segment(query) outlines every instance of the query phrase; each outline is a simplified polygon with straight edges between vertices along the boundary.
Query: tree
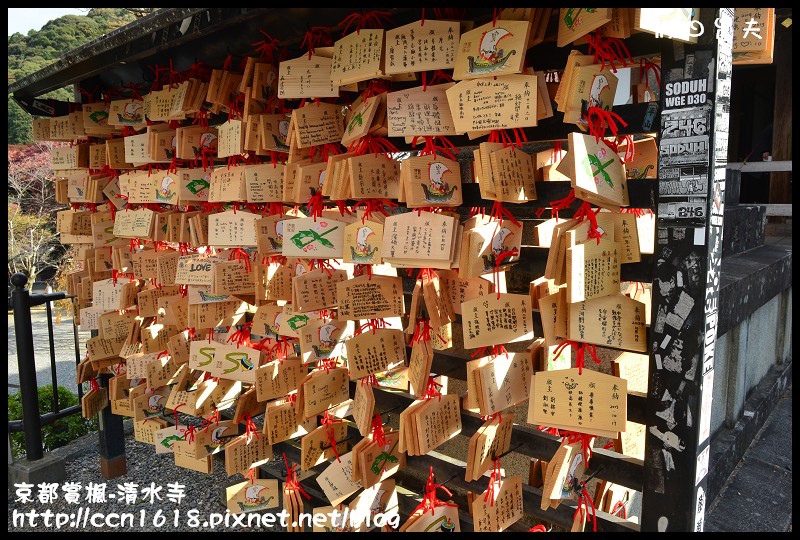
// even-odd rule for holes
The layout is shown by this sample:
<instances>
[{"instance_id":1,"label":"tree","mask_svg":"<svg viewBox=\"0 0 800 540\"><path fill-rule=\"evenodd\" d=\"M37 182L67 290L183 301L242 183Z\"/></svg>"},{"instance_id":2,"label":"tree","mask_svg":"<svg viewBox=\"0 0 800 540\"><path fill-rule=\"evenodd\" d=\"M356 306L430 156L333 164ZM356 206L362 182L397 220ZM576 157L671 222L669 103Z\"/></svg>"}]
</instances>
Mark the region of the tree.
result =
<instances>
[{"instance_id":1,"label":"tree","mask_svg":"<svg viewBox=\"0 0 800 540\"><path fill-rule=\"evenodd\" d=\"M48 268L57 268L58 256L62 251L58 237L52 229L50 221L47 217L24 214L18 205L8 204L8 271L10 276L20 271L28 275L28 287L32 288L37 275Z\"/></svg>"},{"instance_id":2,"label":"tree","mask_svg":"<svg viewBox=\"0 0 800 540\"><path fill-rule=\"evenodd\" d=\"M38 31L32 30L26 35L15 33L8 37L8 76L9 84L48 66L70 51L113 30L131 22L137 18L131 10L153 10L157 8L90 8L85 16L67 15L51 20ZM8 118L8 144L27 144L31 142L31 117L16 104L9 95ZM62 88L38 97L67 101L72 99L71 89Z\"/></svg>"},{"instance_id":3,"label":"tree","mask_svg":"<svg viewBox=\"0 0 800 540\"><path fill-rule=\"evenodd\" d=\"M50 166L49 155L51 149L65 143L43 143L30 146L8 146L8 270L9 276L21 271L28 275L28 286L32 287L37 275L48 269L58 269L62 261L64 252L55 229L54 213L60 206L55 200L53 172Z\"/></svg>"}]
</instances>

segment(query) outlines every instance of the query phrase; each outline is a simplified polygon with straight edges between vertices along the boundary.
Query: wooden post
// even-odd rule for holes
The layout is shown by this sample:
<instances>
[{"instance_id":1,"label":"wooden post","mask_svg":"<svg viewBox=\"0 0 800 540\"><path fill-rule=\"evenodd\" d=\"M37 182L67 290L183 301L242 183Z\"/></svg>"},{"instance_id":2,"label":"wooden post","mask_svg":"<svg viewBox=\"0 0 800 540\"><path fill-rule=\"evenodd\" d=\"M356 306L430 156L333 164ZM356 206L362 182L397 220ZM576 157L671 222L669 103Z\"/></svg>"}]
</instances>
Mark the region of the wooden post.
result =
<instances>
[{"instance_id":1,"label":"wooden post","mask_svg":"<svg viewBox=\"0 0 800 540\"><path fill-rule=\"evenodd\" d=\"M792 83L792 31L778 23L776 14L774 61L776 72L774 110L772 154L774 161L792 161L792 106L793 102ZM790 183L791 173L787 172L778 172L770 174L770 181L769 204L780 204L791 203L791 187ZM770 218L782 220L786 218Z\"/></svg>"},{"instance_id":2,"label":"wooden post","mask_svg":"<svg viewBox=\"0 0 800 540\"><path fill-rule=\"evenodd\" d=\"M704 30L696 45L682 44L665 39L662 46L661 111L658 208L655 253L650 354L650 378L648 387L642 516L641 531L702 531L705 514L715 347L721 262L732 60L733 8L699 10Z\"/></svg>"}]
</instances>

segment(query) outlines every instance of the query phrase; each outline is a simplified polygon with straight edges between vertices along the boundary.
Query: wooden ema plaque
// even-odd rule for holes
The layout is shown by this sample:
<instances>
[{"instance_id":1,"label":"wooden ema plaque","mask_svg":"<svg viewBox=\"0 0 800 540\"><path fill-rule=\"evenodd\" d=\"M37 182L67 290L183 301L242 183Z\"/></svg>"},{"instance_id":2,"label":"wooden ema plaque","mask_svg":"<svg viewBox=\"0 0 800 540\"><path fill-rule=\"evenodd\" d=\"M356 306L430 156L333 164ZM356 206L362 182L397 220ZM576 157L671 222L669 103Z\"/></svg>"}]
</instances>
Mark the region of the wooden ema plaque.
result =
<instances>
[{"instance_id":1,"label":"wooden ema plaque","mask_svg":"<svg viewBox=\"0 0 800 540\"><path fill-rule=\"evenodd\" d=\"M528 415L528 423L568 429L616 439L617 433L626 431L627 413L627 382L623 379L586 369L579 375L577 367L568 369L542 372L533 374Z\"/></svg>"},{"instance_id":2,"label":"wooden ema plaque","mask_svg":"<svg viewBox=\"0 0 800 540\"><path fill-rule=\"evenodd\" d=\"M334 104L310 103L303 107L292 111L291 119L297 132L299 149L331 143L338 143L343 137L344 129L340 106Z\"/></svg>"},{"instance_id":3,"label":"wooden ema plaque","mask_svg":"<svg viewBox=\"0 0 800 540\"><path fill-rule=\"evenodd\" d=\"M360 31L351 33L335 42L330 75L331 83L335 85L345 85L378 77L383 75L383 49L385 33L383 29L374 30L368 29L361 29Z\"/></svg>"},{"instance_id":4,"label":"wooden ema plaque","mask_svg":"<svg viewBox=\"0 0 800 540\"><path fill-rule=\"evenodd\" d=\"M280 504L281 493L279 487L279 483L277 479L270 480L256 479L254 481L248 480L233 485L225 488L227 510L232 514L237 514L261 511L273 508L277 508Z\"/></svg>"},{"instance_id":5,"label":"wooden ema plaque","mask_svg":"<svg viewBox=\"0 0 800 540\"><path fill-rule=\"evenodd\" d=\"M360 276L355 278L339 282L336 287L337 292L338 306L337 318L345 320L375 319L389 317L398 317L404 314L404 305L402 279L398 277L382 276Z\"/></svg>"},{"instance_id":6,"label":"wooden ema plaque","mask_svg":"<svg viewBox=\"0 0 800 540\"><path fill-rule=\"evenodd\" d=\"M611 240L604 236L599 243L592 241L566 249L567 302L573 303L618 293L620 289L620 275L621 253L620 244Z\"/></svg>"},{"instance_id":7,"label":"wooden ema plaque","mask_svg":"<svg viewBox=\"0 0 800 540\"><path fill-rule=\"evenodd\" d=\"M466 481L477 481L494 465L494 458L508 451L510 447L513 424L515 416L514 412L505 412L504 414L493 417L486 421L476 433L470 438L465 478Z\"/></svg>"},{"instance_id":8,"label":"wooden ema plaque","mask_svg":"<svg viewBox=\"0 0 800 540\"><path fill-rule=\"evenodd\" d=\"M573 179L572 184L576 189L576 197L578 188L588 195L580 197L600 205L625 206L629 204L625 166L621 161L617 153L612 150L603 140L597 141L593 136L570 133L568 137L570 149L567 156L562 162L562 166L567 167L562 171Z\"/></svg>"},{"instance_id":9,"label":"wooden ema plaque","mask_svg":"<svg viewBox=\"0 0 800 540\"><path fill-rule=\"evenodd\" d=\"M487 364L476 369L476 379L478 390L478 403L481 414L485 416L497 413L522 402L528 397L532 365L530 355L523 352L498 355Z\"/></svg>"},{"instance_id":10,"label":"wooden ema plaque","mask_svg":"<svg viewBox=\"0 0 800 540\"><path fill-rule=\"evenodd\" d=\"M491 130L537 126L537 114L536 99L538 84L535 75L503 75L496 78L478 79L459 82L446 91L447 98L457 133Z\"/></svg>"},{"instance_id":11,"label":"wooden ema plaque","mask_svg":"<svg viewBox=\"0 0 800 540\"><path fill-rule=\"evenodd\" d=\"M452 21L426 20L418 21L386 31L385 71L387 75L415 72L440 70L453 68L455 64L456 49L460 35L459 23Z\"/></svg>"},{"instance_id":12,"label":"wooden ema plaque","mask_svg":"<svg viewBox=\"0 0 800 540\"><path fill-rule=\"evenodd\" d=\"M418 87L389 93L386 98L388 129L388 136L394 136L413 137L418 136L447 136L456 134L456 130L451 109L448 102L447 90L452 87L454 83L447 83L423 87Z\"/></svg>"},{"instance_id":13,"label":"wooden ema plaque","mask_svg":"<svg viewBox=\"0 0 800 540\"><path fill-rule=\"evenodd\" d=\"M476 495L471 505L473 519L476 532L499 532L504 530L520 519L523 514L522 481L521 477L515 476L497 481L492 478L488 481L496 483L493 488Z\"/></svg>"},{"instance_id":14,"label":"wooden ema plaque","mask_svg":"<svg viewBox=\"0 0 800 540\"><path fill-rule=\"evenodd\" d=\"M339 460L332 463L316 477L317 482L328 500L334 506L338 505L355 492L362 488L360 482L353 480L353 452L349 452L341 456Z\"/></svg>"},{"instance_id":15,"label":"wooden ema plaque","mask_svg":"<svg viewBox=\"0 0 800 540\"><path fill-rule=\"evenodd\" d=\"M507 294L501 294L499 299L494 295L469 301L462 304L461 309L463 322L464 342L464 348L473 348L529 340L533 339L532 310L529 295Z\"/></svg>"},{"instance_id":16,"label":"wooden ema plaque","mask_svg":"<svg viewBox=\"0 0 800 540\"><path fill-rule=\"evenodd\" d=\"M283 61L279 63L278 85L278 98L283 99L339 97L339 84L333 82L331 70L333 63L332 59L317 55L313 55L309 58L308 54L304 54L296 59Z\"/></svg>"},{"instance_id":17,"label":"wooden ema plaque","mask_svg":"<svg viewBox=\"0 0 800 540\"><path fill-rule=\"evenodd\" d=\"M522 72L531 25L529 21L496 20L462 34L459 42L453 74L454 79L459 80L508 75Z\"/></svg>"},{"instance_id":18,"label":"wooden ema plaque","mask_svg":"<svg viewBox=\"0 0 800 540\"><path fill-rule=\"evenodd\" d=\"M568 304L569 316L569 326L568 339L576 341L590 343L603 346L640 352L647 352L645 321L645 305L627 296L620 294L616 294Z\"/></svg>"},{"instance_id":19,"label":"wooden ema plaque","mask_svg":"<svg viewBox=\"0 0 800 540\"><path fill-rule=\"evenodd\" d=\"M351 337L346 343L350 380L357 380L371 374L386 371L389 367L406 361L406 348L402 330L396 329L379 329L374 332L366 331L359 335Z\"/></svg>"},{"instance_id":20,"label":"wooden ema plaque","mask_svg":"<svg viewBox=\"0 0 800 540\"><path fill-rule=\"evenodd\" d=\"M612 8L560 8L558 20L558 30L557 45L561 47L565 46L583 36L597 29L611 21L612 15Z\"/></svg>"}]
</instances>

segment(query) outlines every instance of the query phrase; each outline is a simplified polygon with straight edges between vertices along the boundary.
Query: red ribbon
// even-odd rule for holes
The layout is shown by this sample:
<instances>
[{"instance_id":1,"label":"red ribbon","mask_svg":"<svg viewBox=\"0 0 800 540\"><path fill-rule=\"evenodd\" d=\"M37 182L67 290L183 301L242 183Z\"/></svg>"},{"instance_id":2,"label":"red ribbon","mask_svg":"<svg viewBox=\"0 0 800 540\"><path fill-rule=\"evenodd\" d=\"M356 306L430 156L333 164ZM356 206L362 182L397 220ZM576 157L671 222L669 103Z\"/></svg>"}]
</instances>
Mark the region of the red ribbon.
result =
<instances>
[{"instance_id":1,"label":"red ribbon","mask_svg":"<svg viewBox=\"0 0 800 540\"><path fill-rule=\"evenodd\" d=\"M471 358L479 358L485 356L491 356L493 359L502 354L508 357L508 352L504 345L493 345L492 347L484 346L477 349L471 356Z\"/></svg>"},{"instance_id":2,"label":"red ribbon","mask_svg":"<svg viewBox=\"0 0 800 540\"><path fill-rule=\"evenodd\" d=\"M181 403L177 405L176 405L174 409L173 410L173 415L176 427L178 426L180 422L179 423L178 409L181 407L186 405L186 403Z\"/></svg>"},{"instance_id":3,"label":"red ribbon","mask_svg":"<svg viewBox=\"0 0 800 540\"><path fill-rule=\"evenodd\" d=\"M567 444L580 443L585 465L589 467L589 461L592 455L592 441L595 437L595 436L579 432L567 430L561 430L562 441L561 444L563 445Z\"/></svg>"},{"instance_id":4,"label":"red ribbon","mask_svg":"<svg viewBox=\"0 0 800 540\"><path fill-rule=\"evenodd\" d=\"M598 225L596 216L600 209L601 208L593 209L588 202L584 201L574 215L574 219L581 221L585 219L588 219L590 223L590 227L587 238L596 239L598 245L604 233L601 233Z\"/></svg>"},{"instance_id":5,"label":"red ribbon","mask_svg":"<svg viewBox=\"0 0 800 540\"><path fill-rule=\"evenodd\" d=\"M446 83L453 82L452 76L446 72L442 70L435 70L429 82L427 79L427 72L422 71L422 82L423 92L427 92L427 86L429 85L433 86L433 85Z\"/></svg>"},{"instance_id":6,"label":"red ribbon","mask_svg":"<svg viewBox=\"0 0 800 540\"><path fill-rule=\"evenodd\" d=\"M494 466L489 478L488 487L484 498L484 502L489 502L492 507L494 506L497 494L496 492L497 486L495 485L502 481L502 474L500 466L500 459L494 459Z\"/></svg>"},{"instance_id":7,"label":"red ribbon","mask_svg":"<svg viewBox=\"0 0 800 540\"><path fill-rule=\"evenodd\" d=\"M228 337L227 342L232 342L236 344L237 348L242 345L250 346L250 338L251 334L252 322L246 322L238 329L232 334Z\"/></svg>"},{"instance_id":8,"label":"red ribbon","mask_svg":"<svg viewBox=\"0 0 800 540\"><path fill-rule=\"evenodd\" d=\"M273 346L266 347L272 340L269 338L264 338L257 344L255 348L259 348L261 350L265 350L268 361L276 360L282 361L288 358L290 352L293 352L293 347L291 347L289 341L278 338Z\"/></svg>"},{"instance_id":9,"label":"red ribbon","mask_svg":"<svg viewBox=\"0 0 800 540\"><path fill-rule=\"evenodd\" d=\"M378 444L378 446L382 447L386 445L387 443L381 417L379 413L376 413L373 418L371 424L372 440Z\"/></svg>"},{"instance_id":10,"label":"red ribbon","mask_svg":"<svg viewBox=\"0 0 800 540\"><path fill-rule=\"evenodd\" d=\"M89 380L90 386L90 391L98 391L100 388L99 384L96 378L92 378ZM87 353L88 355L88 350Z\"/></svg>"},{"instance_id":11,"label":"red ribbon","mask_svg":"<svg viewBox=\"0 0 800 540\"><path fill-rule=\"evenodd\" d=\"M624 208L620 208L620 213L630 213L634 214L637 218L646 215L646 213L652 214L652 210L648 209L636 208L622 207Z\"/></svg>"},{"instance_id":12,"label":"red ribbon","mask_svg":"<svg viewBox=\"0 0 800 540\"><path fill-rule=\"evenodd\" d=\"M585 483L582 483L582 488L578 498L578 506L573 516L573 521L576 519L584 519L583 513L584 501L591 511L591 518L593 526L592 528L593 532L597 532L597 527L596 510L592 499L585 487Z\"/></svg>"},{"instance_id":13,"label":"red ribbon","mask_svg":"<svg viewBox=\"0 0 800 540\"><path fill-rule=\"evenodd\" d=\"M594 135L597 141L604 137L606 129L610 130L613 136L617 136L619 130L618 123L625 127L629 126L620 116L615 113L606 110L599 107L589 107L584 117L588 126L590 135Z\"/></svg>"},{"instance_id":14,"label":"red ribbon","mask_svg":"<svg viewBox=\"0 0 800 540\"><path fill-rule=\"evenodd\" d=\"M312 195L308 203L307 207L309 215L313 218L316 223L317 218L322 218L322 212L324 209L322 190L315 190Z\"/></svg>"},{"instance_id":15,"label":"red ribbon","mask_svg":"<svg viewBox=\"0 0 800 540\"><path fill-rule=\"evenodd\" d=\"M429 375L428 380L425 391L421 398L422 399L429 400L438 397L441 401L441 394L440 390L443 385L436 382L433 376Z\"/></svg>"},{"instance_id":16,"label":"red ribbon","mask_svg":"<svg viewBox=\"0 0 800 540\"><path fill-rule=\"evenodd\" d=\"M287 472L284 488L286 490L295 490L297 491L309 501L311 497L298 482L296 470L296 465L289 466L288 460L284 452L282 453Z\"/></svg>"},{"instance_id":17,"label":"red ribbon","mask_svg":"<svg viewBox=\"0 0 800 540\"><path fill-rule=\"evenodd\" d=\"M547 530L545 526L541 524L537 524L530 528L528 532L540 533L541 532L547 532Z\"/></svg>"},{"instance_id":18,"label":"red ribbon","mask_svg":"<svg viewBox=\"0 0 800 540\"><path fill-rule=\"evenodd\" d=\"M396 154L400 151L385 137L376 137L368 134L352 142L348 148L348 152L358 156L364 155L370 153L377 155L381 154L385 155L388 159L392 159L392 154Z\"/></svg>"},{"instance_id":19,"label":"red ribbon","mask_svg":"<svg viewBox=\"0 0 800 540\"><path fill-rule=\"evenodd\" d=\"M354 278L363 275L367 275L370 281L372 277L372 264L355 264L353 272Z\"/></svg>"},{"instance_id":20,"label":"red ribbon","mask_svg":"<svg viewBox=\"0 0 800 540\"><path fill-rule=\"evenodd\" d=\"M361 382L363 385L367 385L375 387L380 387L380 385L375 374L369 374L361 379Z\"/></svg>"},{"instance_id":21,"label":"red ribbon","mask_svg":"<svg viewBox=\"0 0 800 540\"><path fill-rule=\"evenodd\" d=\"M328 27L320 26L310 27L305 34L300 46L308 51L309 61L314 52L316 47L327 47L333 45L334 41L331 35L331 31Z\"/></svg>"},{"instance_id":22,"label":"red ribbon","mask_svg":"<svg viewBox=\"0 0 800 540\"><path fill-rule=\"evenodd\" d=\"M232 250L228 260L239 260L245 262L245 271L249 273L252 271L251 263L250 258L250 254L245 250L241 248L236 248Z\"/></svg>"},{"instance_id":23,"label":"red ribbon","mask_svg":"<svg viewBox=\"0 0 800 540\"><path fill-rule=\"evenodd\" d=\"M99 85L96 85L92 91L91 93L84 89L83 87L79 86L79 93L87 97L87 103L90 104L95 102L94 93L99 89Z\"/></svg>"},{"instance_id":24,"label":"red ribbon","mask_svg":"<svg viewBox=\"0 0 800 540\"><path fill-rule=\"evenodd\" d=\"M366 331L369 331L374 334L378 329L383 329L388 327L388 323L384 319L380 318L381 319L370 319L365 323L356 328L354 332L354 336L359 335Z\"/></svg>"},{"instance_id":25,"label":"red ribbon","mask_svg":"<svg viewBox=\"0 0 800 540\"><path fill-rule=\"evenodd\" d=\"M545 433L559 437L561 436L558 428L549 427L547 426L538 426L537 429Z\"/></svg>"},{"instance_id":26,"label":"red ribbon","mask_svg":"<svg viewBox=\"0 0 800 540\"><path fill-rule=\"evenodd\" d=\"M559 211L567 208L576 200L574 188L568 192L567 196L562 199L555 200L549 202L550 207L552 216L557 220ZM537 217L541 217L541 213L546 209L541 209L536 213Z\"/></svg>"},{"instance_id":27,"label":"red ribbon","mask_svg":"<svg viewBox=\"0 0 800 540\"><path fill-rule=\"evenodd\" d=\"M557 359L566 347L566 346L570 345L576 350L576 366L581 374L584 367L584 355L588 352L589 356L595 363L599 364L600 361L596 353L596 345L570 340L565 340L554 350L554 359Z\"/></svg>"},{"instance_id":28,"label":"red ribbon","mask_svg":"<svg viewBox=\"0 0 800 540\"><path fill-rule=\"evenodd\" d=\"M492 208L489 216L499 221L499 225L502 226L503 222L503 219L507 219L517 226L521 226L520 222L515 218L513 216L508 209L504 208L502 202L498 201L494 201Z\"/></svg>"},{"instance_id":29,"label":"red ribbon","mask_svg":"<svg viewBox=\"0 0 800 540\"><path fill-rule=\"evenodd\" d=\"M527 140L524 130L517 128L512 128L513 138L509 135L507 130L492 130L487 141L494 143L503 143L504 147L521 147Z\"/></svg>"},{"instance_id":30,"label":"red ribbon","mask_svg":"<svg viewBox=\"0 0 800 540\"><path fill-rule=\"evenodd\" d=\"M250 480L251 484L254 484L255 480L257 477L257 469L254 467L252 467L243 475L245 478Z\"/></svg>"},{"instance_id":31,"label":"red ribbon","mask_svg":"<svg viewBox=\"0 0 800 540\"><path fill-rule=\"evenodd\" d=\"M387 199L381 199L369 198L361 200L353 206L353 210L363 207L364 209L364 214L362 218L362 223L371 218L375 214L381 214L387 218L390 214L387 208L391 209L399 207L397 204Z\"/></svg>"},{"instance_id":32,"label":"red ribbon","mask_svg":"<svg viewBox=\"0 0 800 540\"><path fill-rule=\"evenodd\" d=\"M624 503L621 501L617 501L613 507L610 512L611 515L619 517L623 519L627 519L627 510Z\"/></svg>"},{"instance_id":33,"label":"red ribbon","mask_svg":"<svg viewBox=\"0 0 800 540\"><path fill-rule=\"evenodd\" d=\"M640 59L640 83L644 81L649 89L649 80L648 71L653 73L659 87L660 87L661 83L661 68L659 64L654 63L648 59Z\"/></svg>"},{"instance_id":34,"label":"red ribbon","mask_svg":"<svg viewBox=\"0 0 800 540\"><path fill-rule=\"evenodd\" d=\"M195 438L195 434L197 430L193 425L188 426L190 427L184 429L183 432L183 439L188 442L190 443L194 442Z\"/></svg>"},{"instance_id":35,"label":"red ribbon","mask_svg":"<svg viewBox=\"0 0 800 540\"><path fill-rule=\"evenodd\" d=\"M342 36L346 36L350 31L351 26L355 25L355 31L360 36L360 30L372 27L382 28L384 23L392 23L388 16L392 13L388 11L382 11L374 10L364 13L352 13L345 17L338 25L343 28L342 32Z\"/></svg>"},{"instance_id":36,"label":"red ribbon","mask_svg":"<svg viewBox=\"0 0 800 540\"><path fill-rule=\"evenodd\" d=\"M215 405L213 411L209 416L203 420L199 429L204 430L202 431L207 431L209 427L213 424L219 425L220 412Z\"/></svg>"},{"instance_id":37,"label":"red ribbon","mask_svg":"<svg viewBox=\"0 0 800 540\"><path fill-rule=\"evenodd\" d=\"M280 40L273 38L263 30L259 29L258 31L266 38L252 44L256 48L255 50L259 55L260 58L271 57L273 64L277 64L278 60L278 55L277 55L279 48Z\"/></svg>"},{"instance_id":38,"label":"red ribbon","mask_svg":"<svg viewBox=\"0 0 800 540\"><path fill-rule=\"evenodd\" d=\"M431 334L432 328L430 325L430 320L426 319L418 318L416 322L414 331L410 340L411 345L417 342L430 342L432 339Z\"/></svg>"},{"instance_id":39,"label":"red ribbon","mask_svg":"<svg viewBox=\"0 0 800 540\"><path fill-rule=\"evenodd\" d=\"M627 67L629 60L633 65L633 60L629 50L621 39L612 37L603 37L598 30L593 33L587 34L586 38L589 44L589 50L590 54L594 49L594 58L593 63L601 63L600 71L606 67L606 61L610 65L612 72L617 73L616 62L620 62L622 67Z\"/></svg>"},{"instance_id":40,"label":"red ribbon","mask_svg":"<svg viewBox=\"0 0 800 540\"><path fill-rule=\"evenodd\" d=\"M422 501L417 506L410 515L414 515L420 510L423 514L429 510L433 516L435 509L441 506L446 506L457 507L456 503L442 501L437 498L437 490L442 489L450 498L453 494L442 484L435 483L433 469L431 465L428 479L426 482Z\"/></svg>"},{"instance_id":41,"label":"red ribbon","mask_svg":"<svg viewBox=\"0 0 800 540\"><path fill-rule=\"evenodd\" d=\"M456 160L456 153L458 153L458 149L450 140L443 136L438 137L424 136L425 147L417 153L419 156L428 155L436 156L437 151L442 155L454 161ZM416 147L417 144L420 137L416 135L412 140L412 147Z\"/></svg>"},{"instance_id":42,"label":"red ribbon","mask_svg":"<svg viewBox=\"0 0 800 540\"><path fill-rule=\"evenodd\" d=\"M335 431L333 425L336 423L342 423L342 420L331 416L328 410L325 410L321 422L321 426L324 426L327 434L329 447L333 452L338 462L341 462L337 447L339 443L335 437Z\"/></svg>"},{"instance_id":43,"label":"red ribbon","mask_svg":"<svg viewBox=\"0 0 800 540\"><path fill-rule=\"evenodd\" d=\"M256 425L249 414L244 415L245 426L245 430L246 444L249 444L251 442L253 435L258 441L259 437L258 429Z\"/></svg>"}]
</instances>

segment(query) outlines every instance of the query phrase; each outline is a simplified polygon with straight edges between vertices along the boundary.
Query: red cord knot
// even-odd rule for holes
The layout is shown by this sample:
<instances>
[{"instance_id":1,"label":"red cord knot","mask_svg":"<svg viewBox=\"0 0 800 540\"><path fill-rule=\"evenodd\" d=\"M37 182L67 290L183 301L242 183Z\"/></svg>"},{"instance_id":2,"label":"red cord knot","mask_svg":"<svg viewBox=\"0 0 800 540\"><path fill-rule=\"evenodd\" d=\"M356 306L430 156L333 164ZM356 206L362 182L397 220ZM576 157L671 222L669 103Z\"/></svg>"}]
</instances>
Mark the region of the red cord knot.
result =
<instances>
[{"instance_id":1,"label":"red cord knot","mask_svg":"<svg viewBox=\"0 0 800 540\"><path fill-rule=\"evenodd\" d=\"M458 153L458 149L450 140L443 136L436 137L428 136L424 136L424 147L418 152L418 156L429 155L436 157L437 152L443 156L454 161L458 158L454 155ZM420 137L416 135L412 140L412 147L416 147Z\"/></svg>"},{"instance_id":2,"label":"red cord knot","mask_svg":"<svg viewBox=\"0 0 800 540\"><path fill-rule=\"evenodd\" d=\"M258 441L259 437L258 429L256 425L249 414L244 414L245 428L245 434L246 444L249 444L251 442L253 435Z\"/></svg>"},{"instance_id":3,"label":"red cord knot","mask_svg":"<svg viewBox=\"0 0 800 540\"><path fill-rule=\"evenodd\" d=\"M594 57L593 64L601 63L600 71L604 70L607 62L611 69L615 74L617 70L617 63L621 64L620 67L627 67L629 62L634 63L629 50L621 39L612 37L603 37L598 30L585 36L589 44L589 53L594 52Z\"/></svg>"},{"instance_id":4,"label":"red cord knot","mask_svg":"<svg viewBox=\"0 0 800 540\"><path fill-rule=\"evenodd\" d=\"M377 28L382 28L385 23L391 24L391 20L389 16L392 12L386 11L373 10L365 13L351 13L339 22L338 26L342 28L342 36L347 36L350 32L353 26L357 34L360 35L360 30L372 27Z\"/></svg>"},{"instance_id":5,"label":"red cord knot","mask_svg":"<svg viewBox=\"0 0 800 540\"><path fill-rule=\"evenodd\" d=\"M251 334L252 322L247 322L242 325L232 334L228 337L227 342L231 342L236 344L237 348L242 345L250 347L250 338Z\"/></svg>"},{"instance_id":6,"label":"red cord knot","mask_svg":"<svg viewBox=\"0 0 800 540\"><path fill-rule=\"evenodd\" d=\"M429 375L428 380L426 385L426 389L421 398L422 399L429 400L438 397L440 401L442 396L440 390L444 386L436 381L433 376Z\"/></svg>"},{"instance_id":7,"label":"red cord knot","mask_svg":"<svg viewBox=\"0 0 800 540\"><path fill-rule=\"evenodd\" d=\"M373 418L371 422L371 428L372 440L378 444L378 446L382 447L386 445L387 443L381 417L379 413L376 413Z\"/></svg>"},{"instance_id":8,"label":"red cord knot","mask_svg":"<svg viewBox=\"0 0 800 540\"><path fill-rule=\"evenodd\" d=\"M600 209L600 208L593 209L588 202L584 201L574 215L574 219L579 220L577 221L589 220L590 224L590 228L588 232L588 239L596 239L597 244L599 244L602 237L605 233L598 225L596 216Z\"/></svg>"},{"instance_id":9,"label":"red cord knot","mask_svg":"<svg viewBox=\"0 0 800 540\"><path fill-rule=\"evenodd\" d=\"M286 474L284 489L287 490L293 490L297 491L309 501L312 497L306 492L297 479L296 465L289 466L289 463L285 453L282 453L287 473Z\"/></svg>"},{"instance_id":10,"label":"red cord knot","mask_svg":"<svg viewBox=\"0 0 800 540\"><path fill-rule=\"evenodd\" d=\"M315 26L308 29L303 38L300 47L308 51L308 58L310 60L315 51L315 47L328 47L333 45L334 41L329 28L322 26Z\"/></svg>"},{"instance_id":11,"label":"red cord knot","mask_svg":"<svg viewBox=\"0 0 800 540\"><path fill-rule=\"evenodd\" d=\"M500 459L495 459L492 472L490 473L487 490L484 498L484 502L489 502L492 507L494 506L496 500L497 492L502 481L502 473L500 463Z\"/></svg>"},{"instance_id":12,"label":"red cord knot","mask_svg":"<svg viewBox=\"0 0 800 540\"><path fill-rule=\"evenodd\" d=\"M261 58L268 58L276 65L279 59L278 55L280 40L273 38L260 28L259 33L263 35L264 39L251 44L251 45L255 47L255 51L259 56Z\"/></svg>"},{"instance_id":13,"label":"red cord knot","mask_svg":"<svg viewBox=\"0 0 800 540\"><path fill-rule=\"evenodd\" d=\"M252 269L250 255L247 251L241 248L235 248L230 252L229 260L236 260L244 262L245 266L245 271L249 273Z\"/></svg>"},{"instance_id":14,"label":"red cord knot","mask_svg":"<svg viewBox=\"0 0 800 540\"><path fill-rule=\"evenodd\" d=\"M576 352L576 366L579 371L579 375L581 375L584 367L585 356L586 352L592 360L599 365L600 361L596 353L596 345L570 340L565 340L558 345L554 352L554 359L558 359L567 346L571 346Z\"/></svg>"},{"instance_id":15,"label":"red cord knot","mask_svg":"<svg viewBox=\"0 0 800 540\"><path fill-rule=\"evenodd\" d=\"M612 136L617 137L619 130L619 123L623 128L629 125L619 115L611 111L598 107L589 107L583 118L587 123L589 134L594 136L597 142L604 137L607 129L610 131Z\"/></svg>"},{"instance_id":16,"label":"red cord knot","mask_svg":"<svg viewBox=\"0 0 800 540\"><path fill-rule=\"evenodd\" d=\"M195 439L195 434L197 430L192 424L186 428L182 430L183 434L183 439L189 443L193 443Z\"/></svg>"},{"instance_id":17,"label":"red cord knot","mask_svg":"<svg viewBox=\"0 0 800 540\"><path fill-rule=\"evenodd\" d=\"M454 495L442 484L435 483L435 476L431 465L428 479L426 481L422 500L411 513L413 515L419 511L423 514L429 510L433 516L435 509L441 506L446 506L457 507L456 503L442 501L438 499L437 492L440 489L447 494L448 498Z\"/></svg>"},{"instance_id":18,"label":"red cord knot","mask_svg":"<svg viewBox=\"0 0 800 540\"><path fill-rule=\"evenodd\" d=\"M564 445L568 444L579 443L584 461L585 466L588 468L590 459L593 453L592 449L595 436L580 432L565 430L561 430L560 434L562 438L561 444Z\"/></svg>"}]
</instances>

